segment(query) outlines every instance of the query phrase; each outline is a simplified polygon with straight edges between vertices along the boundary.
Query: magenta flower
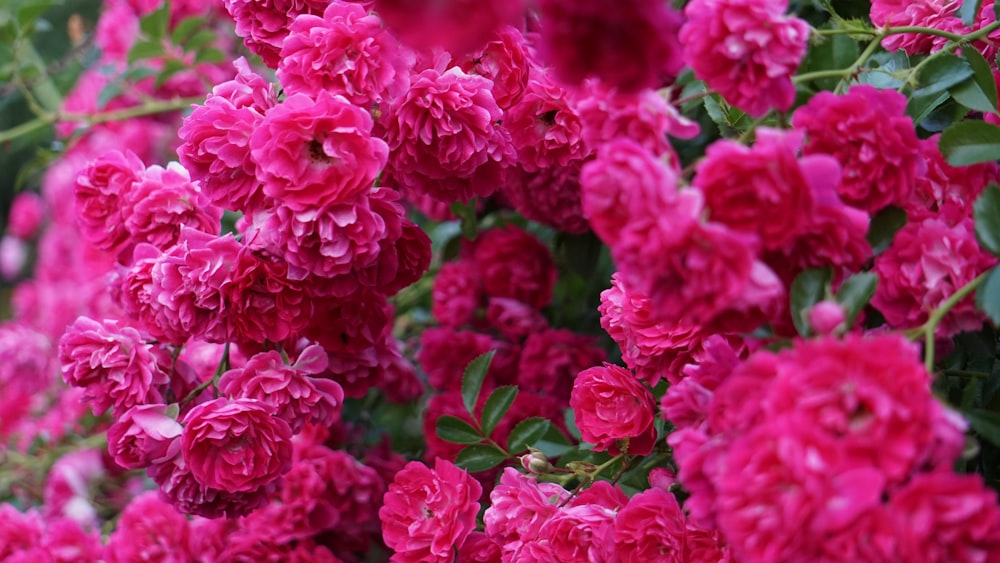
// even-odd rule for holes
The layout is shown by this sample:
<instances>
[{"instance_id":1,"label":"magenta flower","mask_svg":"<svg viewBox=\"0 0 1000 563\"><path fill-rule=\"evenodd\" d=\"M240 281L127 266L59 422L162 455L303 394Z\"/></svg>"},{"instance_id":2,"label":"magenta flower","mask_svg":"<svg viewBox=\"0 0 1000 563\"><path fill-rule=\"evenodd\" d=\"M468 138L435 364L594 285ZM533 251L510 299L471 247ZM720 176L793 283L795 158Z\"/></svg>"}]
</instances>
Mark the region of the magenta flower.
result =
<instances>
[{"instance_id":1,"label":"magenta flower","mask_svg":"<svg viewBox=\"0 0 1000 563\"><path fill-rule=\"evenodd\" d=\"M275 415L289 424L294 434L300 432L307 422L327 426L333 425L339 418L344 397L343 390L336 381L319 377L327 367L327 354L320 346L314 345L303 350L294 365L287 365L278 352L272 351L260 353L250 358L244 367L226 372L219 381L219 391L229 397L251 399L274 406Z\"/></svg>"},{"instance_id":2,"label":"magenta flower","mask_svg":"<svg viewBox=\"0 0 1000 563\"><path fill-rule=\"evenodd\" d=\"M475 528L482 486L467 473L446 460L438 459L433 470L420 462L411 462L398 472L384 497L384 504L379 512L385 544L395 551L394 560L402 562L430 561L443 563L454 559L454 551Z\"/></svg>"},{"instance_id":3,"label":"magenta flower","mask_svg":"<svg viewBox=\"0 0 1000 563\"><path fill-rule=\"evenodd\" d=\"M191 181L188 171L175 161L164 168L157 165L151 166L142 171L121 199L121 213L133 244L148 243L164 251L179 241L182 228L214 234L219 232L223 210L211 204L197 183Z\"/></svg>"},{"instance_id":4,"label":"magenta flower","mask_svg":"<svg viewBox=\"0 0 1000 563\"><path fill-rule=\"evenodd\" d=\"M522 229L511 226L484 231L476 241L472 256L480 277L485 294L490 297L514 298L539 310L551 301L557 274L554 262L549 249L535 237Z\"/></svg>"},{"instance_id":5,"label":"magenta flower","mask_svg":"<svg viewBox=\"0 0 1000 563\"><path fill-rule=\"evenodd\" d=\"M408 72L413 58L400 48L395 38L382 27L380 19L358 4L333 0L321 16L301 14L290 24L288 37L283 42L277 76L287 94L301 93L314 97L324 91L343 96L353 104L367 108L404 93L408 85Z\"/></svg>"},{"instance_id":6,"label":"magenta flower","mask_svg":"<svg viewBox=\"0 0 1000 563\"><path fill-rule=\"evenodd\" d=\"M393 102L383 117L386 138L391 151L389 162L392 178L410 188L444 202L467 201L475 196L488 196L503 185L507 169L515 161L515 153L506 130L498 125L503 115L492 94L492 82L480 76L467 74L454 67L444 72L428 69L413 76L407 93Z\"/></svg>"},{"instance_id":7,"label":"magenta flower","mask_svg":"<svg viewBox=\"0 0 1000 563\"><path fill-rule=\"evenodd\" d=\"M183 419L184 430L181 438L183 459L195 479L204 486L231 493L252 492L272 483L291 468L291 429L285 421L275 417L276 410L272 405L257 400L241 398L233 399L220 398L195 406Z\"/></svg>"},{"instance_id":8,"label":"magenta flower","mask_svg":"<svg viewBox=\"0 0 1000 563\"><path fill-rule=\"evenodd\" d=\"M289 32L289 27L297 15L304 14L321 15L328 4L328 0L224 0L224 7L236 22L236 34L244 39L246 47L261 57L266 65L273 69L278 67L282 45Z\"/></svg>"},{"instance_id":9,"label":"magenta flower","mask_svg":"<svg viewBox=\"0 0 1000 563\"><path fill-rule=\"evenodd\" d=\"M230 209L251 213L267 203L256 175L256 165L251 157L250 139L255 129L262 123L265 112L278 103L271 84L252 71L245 59L240 58L234 64L238 72L234 79L216 86L203 105L195 107L191 114L186 117L178 133L183 142L177 149L179 160L190 172L192 178L200 183L205 194L214 204Z\"/></svg>"},{"instance_id":10,"label":"magenta flower","mask_svg":"<svg viewBox=\"0 0 1000 563\"><path fill-rule=\"evenodd\" d=\"M652 488L635 495L618 514L615 520L614 540L616 551L622 563L643 563L655 561L684 561L686 528L686 519L674 495L661 489Z\"/></svg>"},{"instance_id":11,"label":"magenta flower","mask_svg":"<svg viewBox=\"0 0 1000 563\"><path fill-rule=\"evenodd\" d=\"M124 510L115 530L109 537L105 553L108 563L126 563L130 561L142 560L177 561L189 560L195 556L189 549L190 528L187 519L182 515L177 513L171 505L159 499L155 492L147 492L133 499Z\"/></svg>"},{"instance_id":12,"label":"magenta flower","mask_svg":"<svg viewBox=\"0 0 1000 563\"><path fill-rule=\"evenodd\" d=\"M141 159L129 150L124 152L112 151L91 162L77 177L75 191L77 221L83 233L94 246L103 250L114 251L124 245L130 235L125 226L125 220L121 213L121 200L145 168Z\"/></svg>"},{"instance_id":13,"label":"magenta flower","mask_svg":"<svg viewBox=\"0 0 1000 563\"><path fill-rule=\"evenodd\" d=\"M316 213L331 205L351 204L360 196L371 190L375 179L386 162L388 149L382 140L371 136L373 122L370 114L341 97L322 90L315 98L302 94L293 94L268 111L250 138L251 155L257 166L257 176L263 184L264 193L299 213Z\"/></svg>"},{"instance_id":14,"label":"magenta flower","mask_svg":"<svg viewBox=\"0 0 1000 563\"><path fill-rule=\"evenodd\" d=\"M891 204L902 205L909 199L918 178L924 175L926 167L912 120L906 114L906 97L893 90L880 90L868 85L855 85L844 95L838 96L830 92L822 92L811 98L809 102L795 111L792 121L795 128L806 133L807 141L803 151L805 155L818 154L830 155L837 159L843 171L837 191L844 203L873 213Z\"/></svg>"},{"instance_id":15,"label":"magenta flower","mask_svg":"<svg viewBox=\"0 0 1000 563\"><path fill-rule=\"evenodd\" d=\"M69 328L59 341L59 354L64 378L69 385L84 388L84 398L90 402L95 413L102 413L113 405L120 414L132 406L160 400L157 386L167 383L169 377L157 364L152 352L152 346L145 343L137 330L111 319L99 322L81 315Z\"/></svg>"},{"instance_id":16,"label":"magenta flower","mask_svg":"<svg viewBox=\"0 0 1000 563\"><path fill-rule=\"evenodd\" d=\"M685 5L685 14L688 18L680 32L685 58L697 77L703 80L709 88L719 93L730 103L753 117L761 117L771 109L788 110L794 102L795 90L791 77L806 53L810 29L806 22L796 17L784 15L788 0L696 0Z\"/></svg>"},{"instance_id":17,"label":"magenta flower","mask_svg":"<svg viewBox=\"0 0 1000 563\"><path fill-rule=\"evenodd\" d=\"M613 454L625 451L631 455L648 455L652 450L656 436L654 421L654 405L652 393L630 372L620 367L606 363L602 366L589 368L579 373L573 385L570 403L583 439L593 444L596 451L609 451Z\"/></svg>"},{"instance_id":18,"label":"magenta flower","mask_svg":"<svg viewBox=\"0 0 1000 563\"><path fill-rule=\"evenodd\" d=\"M177 421L166 414L166 404L145 404L134 406L117 418L107 431L109 453L119 466L126 469L143 469L153 464L166 461L176 456L180 451L180 438L183 428Z\"/></svg>"}]
</instances>

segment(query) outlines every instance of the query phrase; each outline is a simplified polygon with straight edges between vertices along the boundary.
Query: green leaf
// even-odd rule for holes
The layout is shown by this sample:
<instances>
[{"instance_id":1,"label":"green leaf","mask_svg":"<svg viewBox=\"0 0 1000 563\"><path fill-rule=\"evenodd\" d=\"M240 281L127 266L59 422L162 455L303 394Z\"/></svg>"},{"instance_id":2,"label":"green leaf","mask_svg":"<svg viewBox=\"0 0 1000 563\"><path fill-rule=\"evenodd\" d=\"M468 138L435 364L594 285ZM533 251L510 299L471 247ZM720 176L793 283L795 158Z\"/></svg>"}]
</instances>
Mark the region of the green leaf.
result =
<instances>
[{"instance_id":1,"label":"green leaf","mask_svg":"<svg viewBox=\"0 0 1000 563\"><path fill-rule=\"evenodd\" d=\"M145 41L137 42L129 51L127 55L127 61L130 64L143 59L153 58L161 56L166 52L163 43L158 40L149 40Z\"/></svg>"},{"instance_id":2,"label":"green leaf","mask_svg":"<svg viewBox=\"0 0 1000 563\"><path fill-rule=\"evenodd\" d=\"M155 76L158 72L155 69L143 66L134 67L127 70L121 75L121 79L125 81L134 83L151 76Z\"/></svg>"},{"instance_id":3,"label":"green leaf","mask_svg":"<svg viewBox=\"0 0 1000 563\"><path fill-rule=\"evenodd\" d=\"M1000 155L1000 127L983 121L962 121L951 126L942 133L939 142L939 148L949 164L953 166L963 166L986 162L994 162Z\"/></svg>"},{"instance_id":4,"label":"green leaf","mask_svg":"<svg viewBox=\"0 0 1000 563\"><path fill-rule=\"evenodd\" d=\"M990 184L983 192L976 201L974 205L974 215L975 235L981 247L996 256L1000 257L1000 188L995 184Z\"/></svg>"},{"instance_id":5,"label":"green leaf","mask_svg":"<svg viewBox=\"0 0 1000 563\"><path fill-rule=\"evenodd\" d=\"M477 403L483 382L488 372L492 360L496 351L490 351L472 360L466 368L463 375L461 389L464 406L469 414L475 417L474 411Z\"/></svg>"},{"instance_id":6,"label":"green leaf","mask_svg":"<svg viewBox=\"0 0 1000 563\"><path fill-rule=\"evenodd\" d=\"M967 26L972 26L976 17L979 12L982 0L963 0L962 4L959 9L958 14L962 21Z\"/></svg>"},{"instance_id":7,"label":"green leaf","mask_svg":"<svg viewBox=\"0 0 1000 563\"><path fill-rule=\"evenodd\" d=\"M575 422L575 414L571 407L564 412L564 420L567 429L571 436L578 440L582 440L581 434Z\"/></svg>"},{"instance_id":8,"label":"green leaf","mask_svg":"<svg viewBox=\"0 0 1000 563\"><path fill-rule=\"evenodd\" d=\"M1000 268L994 267L989 272L983 283L977 288L975 299L977 308L987 315L994 326L1000 326Z\"/></svg>"},{"instance_id":9,"label":"green leaf","mask_svg":"<svg viewBox=\"0 0 1000 563\"><path fill-rule=\"evenodd\" d=\"M966 414L971 427L982 437L991 443L996 446L1000 446L1000 413L980 409L976 409Z\"/></svg>"},{"instance_id":10,"label":"green leaf","mask_svg":"<svg viewBox=\"0 0 1000 563\"><path fill-rule=\"evenodd\" d=\"M515 386L501 386L494 390L485 403L482 414L482 428L485 436L489 436L493 431L512 405L518 394L518 388Z\"/></svg>"},{"instance_id":11,"label":"green leaf","mask_svg":"<svg viewBox=\"0 0 1000 563\"><path fill-rule=\"evenodd\" d=\"M206 23L207 18L195 16L186 18L177 24L171 34L171 43L180 46L186 46L186 42L194 35L196 31Z\"/></svg>"},{"instance_id":12,"label":"green leaf","mask_svg":"<svg viewBox=\"0 0 1000 563\"><path fill-rule=\"evenodd\" d=\"M870 221L867 239L872 248L873 252L876 256L885 251L890 245L895 235L907 222L907 217L905 211L897 207L890 206L877 213Z\"/></svg>"},{"instance_id":13,"label":"green leaf","mask_svg":"<svg viewBox=\"0 0 1000 563\"><path fill-rule=\"evenodd\" d=\"M995 80L989 64L979 51L972 46L966 45L962 47L963 56L968 62L974 73L972 82L976 85L978 91L985 98L990 109L978 111L996 112L998 103L998 94ZM963 85L968 83L970 81L966 81Z\"/></svg>"},{"instance_id":14,"label":"green leaf","mask_svg":"<svg viewBox=\"0 0 1000 563\"><path fill-rule=\"evenodd\" d=\"M797 331L803 336L809 336L812 332L807 319L807 314L811 307L825 298L828 286L832 278L832 271L828 268L810 268L800 273L793 282L790 293L791 316Z\"/></svg>"},{"instance_id":15,"label":"green leaf","mask_svg":"<svg viewBox=\"0 0 1000 563\"><path fill-rule=\"evenodd\" d=\"M951 54L945 54L928 61L928 64L921 69L918 77L918 88L912 93L916 96L925 96L946 91L953 86L973 76L974 72L969 62L958 56Z\"/></svg>"},{"instance_id":16,"label":"green leaf","mask_svg":"<svg viewBox=\"0 0 1000 563\"><path fill-rule=\"evenodd\" d=\"M846 315L846 327L852 328L858 316L873 296L876 290L878 282L878 275L873 272L862 272L851 276L841 284L836 296L836 301L844 308Z\"/></svg>"},{"instance_id":17,"label":"green leaf","mask_svg":"<svg viewBox=\"0 0 1000 563\"><path fill-rule=\"evenodd\" d=\"M195 63L216 63L221 62L226 59L226 55L221 49L208 49L198 52L195 58Z\"/></svg>"},{"instance_id":18,"label":"green leaf","mask_svg":"<svg viewBox=\"0 0 1000 563\"><path fill-rule=\"evenodd\" d=\"M197 33L182 45L186 51L192 52L199 51L204 47L215 41L217 37L217 32L210 30L202 30Z\"/></svg>"},{"instance_id":19,"label":"green leaf","mask_svg":"<svg viewBox=\"0 0 1000 563\"><path fill-rule=\"evenodd\" d=\"M121 81L116 80L107 84L100 90L97 101L97 110L103 110L109 102L121 94L125 88Z\"/></svg>"},{"instance_id":20,"label":"green leaf","mask_svg":"<svg viewBox=\"0 0 1000 563\"><path fill-rule=\"evenodd\" d=\"M847 35L835 35L810 48L800 68L801 73L835 69L848 68L858 57L858 42ZM821 89L832 89L839 83L839 78L829 78L816 81L817 86Z\"/></svg>"},{"instance_id":21,"label":"green leaf","mask_svg":"<svg viewBox=\"0 0 1000 563\"><path fill-rule=\"evenodd\" d=\"M915 94L907 102L906 114L911 117L915 123L920 123L951 97L951 93L947 91L942 92L932 92L928 94Z\"/></svg>"},{"instance_id":22,"label":"green leaf","mask_svg":"<svg viewBox=\"0 0 1000 563\"><path fill-rule=\"evenodd\" d=\"M63 0L32 0L31 2L27 2L18 7L16 14L16 19L19 26L23 29L28 27L33 23L42 15L50 9L54 7L63 5Z\"/></svg>"},{"instance_id":23,"label":"green leaf","mask_svg":"<svg viewBox=\"0 0 1000 563\"><path fill-rule=\"evenodd\" d=\"M436 432L438 437L446 441L459 444L477 444L483 441L483 437L468 423L454 416L448 415L443 415L436 421Z\"/></svg>"},{"instance_id":24,"label":"green leaf","mask_svg":"<svg viewBox=\"0 0 1000 563\"><path fill-rule=\"evenodd\" d=\"M177 73L187 69L188 65L176 59L169 59L164 62L161 72L157 75L154 87L155 89L159 89L164 83Z\"/></svg>"},{"instance_id":25,"label":"green leaf","mask_svg":"<svg viewBox=\"0 0 1000 563\"><path fill-rule=\"evenodd\" d=\"M158 8L140 20L140 30L143 35L149 39L154 40L166 39L170 14L170 2L164 1Z\"/></svg>"},{"instance_id":26,"label":"green leaf","mask_svg":"<svg viewBox=\"0 0 1000 563\"><path fill-rule=\"evenodd\" d=\"M509 434L507 448L509 453L516 454L524 451L543 438L548 431L551 425L550 420L540 417L532 417L522 421L515 426Z\"/></svg>"},{"instance_id":27,"label":"green leaf","mask_svg":"<svg viewBox=\"0 0 1000 563\"><path fill-rule=\"evenodd\" d=\"M504 462L508 457L493 446L484 444L482 445L472 445L465 448L458 454L455 461L456 465L473 473L488 470Z\"/></svg>"},{"instance_id":28,"label":"green leaf","mask_svg":"<svg viewBox=\"0 0 1000 563\"><path fill-rule=\"evenodd\" d=\"M590 231L578 235L563 233L557 235L555 246L557 255L569 266L571 270L584 279L591 279L595 274L603 244L597 236Z\"/></svg>"}]
</instances>

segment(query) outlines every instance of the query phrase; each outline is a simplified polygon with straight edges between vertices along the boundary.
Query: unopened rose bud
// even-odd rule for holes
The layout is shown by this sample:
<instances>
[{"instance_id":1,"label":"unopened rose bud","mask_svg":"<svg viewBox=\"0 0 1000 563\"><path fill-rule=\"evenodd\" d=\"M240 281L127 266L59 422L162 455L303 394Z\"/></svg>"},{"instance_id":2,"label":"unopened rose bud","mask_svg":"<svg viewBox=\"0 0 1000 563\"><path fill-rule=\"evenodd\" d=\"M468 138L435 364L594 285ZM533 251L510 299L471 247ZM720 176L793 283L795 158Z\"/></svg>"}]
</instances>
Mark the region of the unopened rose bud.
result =
<instances>
[{"instance_id":1,"label":"unopened rose bud","mask_svg":"<svg viewBox=\"0 0 1000 563\"><path fill-rule=\"evenodd\" d=\"M822 301L817 303L809 310L808 317L808 321L813 330L820 335L827 335L845 330L846 313L841 305L832 301Z\"/></svg>"},{"instance_id":2,"label":"unopened rose bud","mask_svg":"<svg viewBox=\"0 0 1000 563\"><path fill-rule=\"evenodd\" d=\"M530 452L519 457L522 466L528 473L537 475L544 474L551 472L553 468L552 464L548 460L546 456L539 450L532 449Z\"/></svg>"}]
</instances>

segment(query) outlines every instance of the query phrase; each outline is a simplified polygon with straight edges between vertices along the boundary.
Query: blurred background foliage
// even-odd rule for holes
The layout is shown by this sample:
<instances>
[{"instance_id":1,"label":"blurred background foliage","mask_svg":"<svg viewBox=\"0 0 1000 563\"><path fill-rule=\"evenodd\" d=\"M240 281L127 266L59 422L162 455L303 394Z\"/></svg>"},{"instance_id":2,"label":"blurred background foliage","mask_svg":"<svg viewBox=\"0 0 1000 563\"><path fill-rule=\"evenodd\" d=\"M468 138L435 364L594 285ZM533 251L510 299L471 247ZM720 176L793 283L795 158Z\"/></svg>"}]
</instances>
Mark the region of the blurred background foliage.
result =
<instances>
[{"instance_id":1,"label":"blurred background foliage","mask_svg":"<svg viewBox=\"0 0 1000 563\"><path fill-rule=\"evenodd\" d=\"M102 0L0 0L0 139L4 132L31 122L36 116L28 96L48 111L57 109L62 99L72 88L81 71L98 57L93 44L93 35ZM38 128L12 139L0 141L0 233L5 231L11 201L16 193L25 190L38 190L40 177L46 165L62 148L55 138L52 126ZM8 316L9 283L0 279L0 319Z\"/></svg>"}]
</instances>

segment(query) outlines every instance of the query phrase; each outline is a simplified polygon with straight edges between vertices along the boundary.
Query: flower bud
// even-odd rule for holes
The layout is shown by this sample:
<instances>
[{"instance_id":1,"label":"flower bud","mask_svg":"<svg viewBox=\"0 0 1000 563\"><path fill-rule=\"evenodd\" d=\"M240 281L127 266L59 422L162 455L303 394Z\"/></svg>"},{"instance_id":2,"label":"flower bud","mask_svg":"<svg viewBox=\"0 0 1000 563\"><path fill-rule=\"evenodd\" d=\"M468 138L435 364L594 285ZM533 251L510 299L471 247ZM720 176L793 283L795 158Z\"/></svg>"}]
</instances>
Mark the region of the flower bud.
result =
<instances>
[{"instance_id":1,"label":"flower bud","mask_svg":"<svg viewBox=\"0 0 1000 563\"><path fill-rule=\"evenodd\" d=\"M522 466L528 473L537 475L544 474L551 472L553 468L552 464L548 460L546 456L540 451L532 448L529 453L518 457Z\"/></svg>"},{"instance_id":2,"label":"flower bud","mask_svg":"<svg viewBox=\"0 0 1000 563\"><path fill-rule=\"evenodd\" d=\"M808 321L813 330L820 335L827 335L836 332L840 332L846 329L846 313L841 305L832 301L822 301L817 303L809 310L808 317Z\"/></svg>"}]
</instances>

